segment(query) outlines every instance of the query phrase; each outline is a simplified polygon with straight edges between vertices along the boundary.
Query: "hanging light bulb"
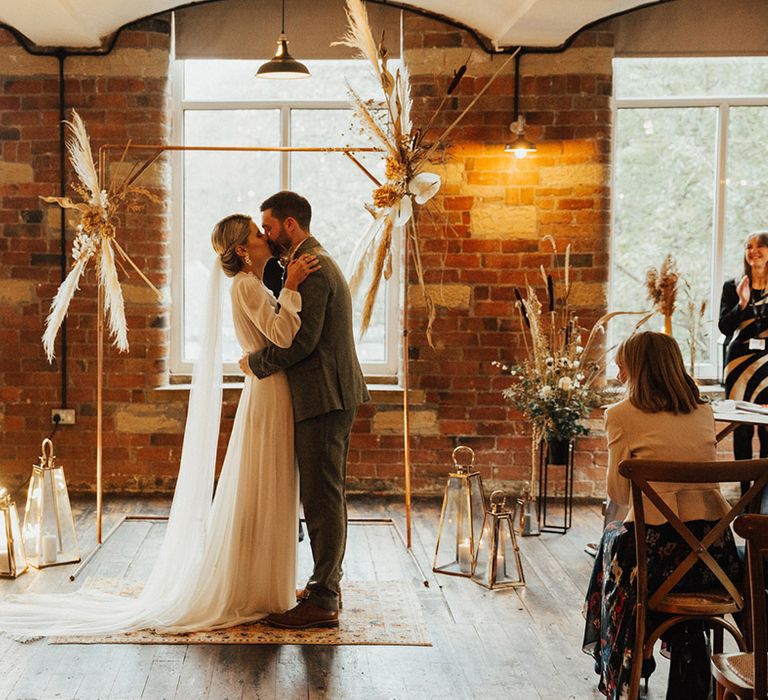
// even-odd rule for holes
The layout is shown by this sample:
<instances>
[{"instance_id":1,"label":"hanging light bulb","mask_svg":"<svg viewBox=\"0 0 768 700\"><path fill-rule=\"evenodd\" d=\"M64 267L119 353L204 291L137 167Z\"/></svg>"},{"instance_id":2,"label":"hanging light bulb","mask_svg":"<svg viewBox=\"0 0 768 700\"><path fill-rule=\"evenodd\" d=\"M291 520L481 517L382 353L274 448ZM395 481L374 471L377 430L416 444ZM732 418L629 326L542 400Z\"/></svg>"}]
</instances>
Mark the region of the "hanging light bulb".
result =
<instances>
[{"instance_id":1,"label":"hanging light bulb","mask_svg":"<svg viewBox=\"0 0 768 700\"><path fill-rule=\"evenodd\" d=\"M515 56L515 68L514 91L513 99L514 121L510 124L509 129L515 136L514 140L509 144L505 145L504 151L510 153L514 153L515 157L519 159L525 158L528 153L536 152L536 146L525 137L525 117L519 113L520 77L520 65L521 53L518 51Z\"/></svg>"},{"instance_id":2,"label":"hanging light bulb","mask_svg":"<svg viewBox=\"0 0 768 700\"><path fill-rule=\"evenodd\" d=\"M510 124L510 131L516 135L515 139L510 143L505 146L504 151L510 153L514 153L515 157L519 159L525 158L528 153L533 153L537 150L536 146L525 137L525 120L523 116L519 116L518 119Z\"/></svg>"},{"instance_id":3,"label":"hanging light bulb","mask_svg":"<svg viewBox=\"0 0 768 700\"><path fill-rule=\"evenodd\" d=\"M254 76L261 78L278 79L296 79L310 77L310 71L304 64L298 61L291 56L288 50L288 41L285 31L285 0L282 0L281 25L281 32L277 42L277 50L273 58L260 66Z\"/></svg>"}]
</instances>

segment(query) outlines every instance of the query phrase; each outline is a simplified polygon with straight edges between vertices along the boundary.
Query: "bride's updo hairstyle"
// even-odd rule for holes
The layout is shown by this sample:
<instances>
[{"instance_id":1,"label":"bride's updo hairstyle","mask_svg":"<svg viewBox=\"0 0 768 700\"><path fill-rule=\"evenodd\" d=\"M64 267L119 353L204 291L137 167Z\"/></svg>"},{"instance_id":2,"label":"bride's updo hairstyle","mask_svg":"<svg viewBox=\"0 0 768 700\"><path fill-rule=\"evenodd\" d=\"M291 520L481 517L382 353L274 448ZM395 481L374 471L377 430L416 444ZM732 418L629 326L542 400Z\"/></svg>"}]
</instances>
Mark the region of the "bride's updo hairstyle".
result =
<instances>
[{"instance_id":1,"label":"bride's updo hairstyle","mask_svg":"<svg viewBox=\"0 0 768 700\"><path fill-rule=\"evenodd\" d=\"M219 221L214 227L211 238L213 249L219 255L224 273L229 277L233 277L243 269L243 261L236 251L237 245L246 245L250 232L250 224L252 220L251 216L240 214L232 214Z\"/></svg>"}]
</instances>

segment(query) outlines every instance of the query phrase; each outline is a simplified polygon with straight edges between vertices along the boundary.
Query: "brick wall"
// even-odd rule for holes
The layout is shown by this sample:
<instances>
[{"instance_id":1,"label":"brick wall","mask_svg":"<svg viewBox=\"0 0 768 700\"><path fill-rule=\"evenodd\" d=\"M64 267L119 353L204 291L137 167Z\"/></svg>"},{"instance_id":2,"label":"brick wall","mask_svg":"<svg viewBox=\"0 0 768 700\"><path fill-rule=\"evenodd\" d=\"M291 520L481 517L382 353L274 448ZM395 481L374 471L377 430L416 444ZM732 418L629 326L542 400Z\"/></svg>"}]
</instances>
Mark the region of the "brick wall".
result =
<instances>
[{"instance_id":1,"label":"brick wall","mask_svg":"<svg viewBox=\"0 0 768 700\"><path fill-rule=\"evenodd\" d=\"M439 291L434 350L427 345L417 288L412 287L410 358L413 486L416 493L441 492L453 448L459 442L473 446L485 482L517 490L530 469L529 426L500 399L507 382L490 363L513 358L521 341L513 313L513 288L538 278L538 268L549 261L547 234L573 247L574 301L586 325L605 310L608 259L610 119L612 36L608 25L584 33L561 55L527 55L522 59L521 106L539 151L522 161L503 153L513 115L513 63L507 68L453 133L447 161L437 167L445 182L435 201L447 226L421 218L420 232L427 282ZM0 261L0 433L0 479L15 488L24 482L50 428L50 409L60 405L60 366L46 364L40 341L45 315L60 279L58 208L40 203L38 195L58 194L57 60L26 54L9 34L0 31ZM127 356L108 349L105 370L105 489L127 491L170 490L178 466L187 392L157 390L167 382L168 312L133 275L125 286L131 350ZM86 121L93 143L164 142L169 136L168 23L154 19L122 31L114 51L105 57L71 57L65 61L67 109L76 108ZM414 123L426 123L456 69L471 55L468 74L432 129L436 136L471 100L505 58L484 55L467 34L426 19L406 15L406 59L413 87ZM72 488L93 489L95 459L95 287L92 273L83 283L69 312L69 405L77 410L77 426L60 429L54 441ZM353 491L402 491L402 413L397 392L377 391L371 404L362 407L352 437L348 484ZM168 283L168 207L149 204L145 211L126 216L119 233L122 244L158 286ZM602 496L606 455L597 415L592 435L577 442L576 495ZM225 446L239 394L227 390L220 443ZM163 163L152 170L149 185L167 200L169 171Z\"/></svg>"}]
</instances>

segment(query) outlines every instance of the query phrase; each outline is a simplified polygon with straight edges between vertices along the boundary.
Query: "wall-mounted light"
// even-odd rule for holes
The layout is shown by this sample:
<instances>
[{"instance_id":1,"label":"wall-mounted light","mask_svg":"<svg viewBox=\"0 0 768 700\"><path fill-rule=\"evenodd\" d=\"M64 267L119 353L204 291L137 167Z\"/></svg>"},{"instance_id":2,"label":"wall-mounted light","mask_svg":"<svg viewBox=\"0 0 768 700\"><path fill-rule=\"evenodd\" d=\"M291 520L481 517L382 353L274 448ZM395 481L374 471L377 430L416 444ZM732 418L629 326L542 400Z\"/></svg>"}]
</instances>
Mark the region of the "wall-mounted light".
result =
<instances>
[{"instance_id":1,"label":"wall-mounted light","mask_svg":"<svg viewBox=\"0 0 768 700\"><path fill-rule=\"evenodd\" d=\"M509 127L510 131L516 136L511 143L505 145L504 152L513 153L517 159L522 159L529 153L533 153L537 150L536 146L525 137L525 117L519 113L520 71L520 53L518 52L515 57L514 99L513 97L514 120Z\"/></svg>"},{"instance_id":2,"label":"wall-mounted light","mask_svg":"<svg viewBox=\"0 0 768 700\"><path fill-rule=\"evenodd\" d=\"M298 61L291 56L288 50L288 41L285 32L285 0L282 0L281 27L281 32L277 42L278 48L273 58L260 66L255 75L260 78L279 79L296 79L310 77L310 71L304 64Z\"/></svg>"}]
</instances>

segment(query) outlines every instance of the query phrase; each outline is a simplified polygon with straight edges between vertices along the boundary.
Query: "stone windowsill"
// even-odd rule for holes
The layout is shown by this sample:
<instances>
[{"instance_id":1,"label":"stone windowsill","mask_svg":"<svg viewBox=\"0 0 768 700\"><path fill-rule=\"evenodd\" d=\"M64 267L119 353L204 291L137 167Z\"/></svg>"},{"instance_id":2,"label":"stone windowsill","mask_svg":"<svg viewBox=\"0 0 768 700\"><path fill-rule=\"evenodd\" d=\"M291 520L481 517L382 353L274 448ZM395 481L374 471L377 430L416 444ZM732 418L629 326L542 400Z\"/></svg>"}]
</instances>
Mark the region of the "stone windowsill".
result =
<instances>
[{"instance_id":1,"label":"stone windowsill","mask_svg":"<svg viewBox=\"0 0 768 700\"><path fill-rule=\"evenodd\" d=\"M402 403L403 395L403 388L400 384L388 383L369 382L367 386L374 402L379 403ZM191 387L191 377L184 377L177 383L170 383L156 387L155 390L165 392L189 391ZM223 388L226 391L233 390L238 391L242 390L244 383L242 379L225 377Z\"/></svg>"}]
</instances>

